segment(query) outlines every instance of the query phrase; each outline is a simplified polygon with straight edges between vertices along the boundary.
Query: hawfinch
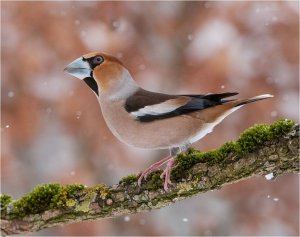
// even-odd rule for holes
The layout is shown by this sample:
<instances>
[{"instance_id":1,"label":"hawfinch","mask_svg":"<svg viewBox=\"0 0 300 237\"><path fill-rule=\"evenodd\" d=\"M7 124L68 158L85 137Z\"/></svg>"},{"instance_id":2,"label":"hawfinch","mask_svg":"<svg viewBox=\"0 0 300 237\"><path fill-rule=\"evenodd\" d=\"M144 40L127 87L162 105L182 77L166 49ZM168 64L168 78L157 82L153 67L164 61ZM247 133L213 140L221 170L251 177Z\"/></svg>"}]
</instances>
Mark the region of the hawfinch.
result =
<instances>
[{"instance_id":1,"label":"hawfinch","mask_svg":"<svg viewBox=\"0 0 300 237\"><path fill-rule=\"evenodd\" d=\"M94 92L99 102L105 122L113 134L124 143L135 147L149 149L170 149L170 155L152 165L140 174L138 181L139 187L143 179L146 179L147 175L165 165L167 166L162 173L160 178L164 178L164 188L167 192L168 187L171 183L170 176L171 169L175 162L175 158L176 154L185 152L190 145L202 138L207 134L228 115L237 110L246 104L274 96L269 94L265 94L242 100L226 98L239 94L234 92L215 94L179 95L172 95L148 91L143 89L137 85L124 65L115 57L99 52L94 52L82 56L69 64L65 69L66 72L84 81Z\"/></svg>"}]
</instances>

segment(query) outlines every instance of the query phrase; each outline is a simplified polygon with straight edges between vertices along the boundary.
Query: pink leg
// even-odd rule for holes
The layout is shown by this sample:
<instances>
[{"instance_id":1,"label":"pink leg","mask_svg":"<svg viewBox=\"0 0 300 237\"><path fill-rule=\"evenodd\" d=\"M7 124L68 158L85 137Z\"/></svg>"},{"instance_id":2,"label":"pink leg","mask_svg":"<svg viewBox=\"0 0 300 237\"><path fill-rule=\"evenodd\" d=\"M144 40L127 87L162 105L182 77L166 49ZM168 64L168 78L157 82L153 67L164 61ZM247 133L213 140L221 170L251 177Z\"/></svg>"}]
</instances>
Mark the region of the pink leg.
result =
<instances>
[{"instance_id":1,"label":"pink leg","mask_svg":"<svg viewBox=\"0 0 300 237\"><path fill-rule=\"evenodd\" d=\"M141 186L141 183L143 178L146 179L149 174L157 170L163 165L171 159L172 159L172 156L168 156L163 159L153 164L141 173L141 174L138 180L138 185Z\"/></svg>"},{"instance_id":2,"label":"pink leg","mask_svg":"<svg viewBox=\"0 0 300 237\"><path fill-rule=\"evenodd\" d=\"M160 177L163 178L164 176L164 190L167 191L168 191L168 185L173 183L171 182L170 177L172 166L173 166L175 162L175 158L173 157L171 157L168 161L168 162L165 169L164 170Z\"/></svg>"},{"instance_id":3,"label":"pink leg","mask_svg":"<svg viewBox=\"0 0 300 237\"><path fill-rule=\"evenodd\" d=\"M171 185L171 178L170 180L171 172L172 168L175 162L175 156L180 153L186 152L187 148L191 145L188 143L183 145L179 147L174 147L170 148L170 155L159 161L155 163L148 168L140 174L138 181L138 186L141 186L141 183L143 179L146 179L149 174L157 170L162 166L166 163L166 167L163 171L160 177L163 179L164 179L164 190L167 191L168 191L168 185Z\"/></svg>"}]
</instances>

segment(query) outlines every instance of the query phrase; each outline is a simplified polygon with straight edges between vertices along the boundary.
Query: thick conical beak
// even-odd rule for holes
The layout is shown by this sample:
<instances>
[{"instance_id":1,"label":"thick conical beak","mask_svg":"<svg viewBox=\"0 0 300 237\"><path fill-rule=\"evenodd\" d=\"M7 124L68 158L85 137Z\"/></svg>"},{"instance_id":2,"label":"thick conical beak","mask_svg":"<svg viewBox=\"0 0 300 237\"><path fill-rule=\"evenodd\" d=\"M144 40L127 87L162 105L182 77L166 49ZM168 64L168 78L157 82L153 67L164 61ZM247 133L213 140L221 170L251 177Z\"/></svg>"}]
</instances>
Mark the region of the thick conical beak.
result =
<instances>
[{"instance_id":1,"label":"thick conical beak","mask_svg":"<svg viewBox=\"0 0 300 237\"><path fill-rule=\"evenodd\" d=\"M82 57L80 57L69 64L64 70L65 71L70 74L82 80L86 78L91 76L91 69L88 63L88 62L85 61L84 62Z\"/></svg>"}]
</instances>

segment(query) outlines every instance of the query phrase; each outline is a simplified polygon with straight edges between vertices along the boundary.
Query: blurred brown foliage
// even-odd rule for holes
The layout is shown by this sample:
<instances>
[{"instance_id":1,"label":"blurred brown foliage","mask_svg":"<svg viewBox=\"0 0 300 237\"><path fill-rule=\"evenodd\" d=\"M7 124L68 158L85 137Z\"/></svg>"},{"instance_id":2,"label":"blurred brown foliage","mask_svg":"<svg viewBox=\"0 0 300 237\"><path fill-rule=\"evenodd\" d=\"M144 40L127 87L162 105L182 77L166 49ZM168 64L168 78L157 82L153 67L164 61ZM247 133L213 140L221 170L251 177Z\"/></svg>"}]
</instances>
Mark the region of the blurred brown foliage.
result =
<instances>
[{"instance_id":1,"label":"blurred brown foliage","mask_svg":"<svg viewBox=\"0 0 300 237\"><path fill-rule=\"evenodd\" d=\"M39 183L48 182L71 183L77 182L91 185L101 182L113 184L126 174L136 173L164 155L168 151L147 151L130 148L122 144L110 133L101 115L98 103L91 90L80 81L63 73L63 68L74 59L90 51L101 50L117 56L127 67L139 84L147 89L168 93L198 93L238 91L241 98L267 93L274 94L275 98L267 101L259 102L244 108L229 117L208 136L193 146L204 151L214 148L229 140L236 139L241 131L255 123L269 123L281 117L298 120L299 108L299 5L298 1L270 2L64 2L1 2L1 98L2 102L1 135L2 140L1 163L2 193L9 193L18 198ZM112 219L74 224L42 231L38 235L286 235L299 235L299 182L296 174L268 181L263 178L257 178L235 184L216 192L204 194L157 211Z\"/></svg>"}]
</instances>

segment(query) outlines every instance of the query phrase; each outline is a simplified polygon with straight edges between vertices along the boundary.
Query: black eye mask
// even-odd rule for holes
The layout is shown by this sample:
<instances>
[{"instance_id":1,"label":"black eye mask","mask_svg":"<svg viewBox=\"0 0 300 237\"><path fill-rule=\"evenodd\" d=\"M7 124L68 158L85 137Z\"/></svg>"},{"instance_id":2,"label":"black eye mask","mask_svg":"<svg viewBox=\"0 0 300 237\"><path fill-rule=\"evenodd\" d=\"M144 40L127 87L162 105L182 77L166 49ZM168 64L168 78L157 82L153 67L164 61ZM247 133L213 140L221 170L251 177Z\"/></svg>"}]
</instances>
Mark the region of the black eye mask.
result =
<instances>
[{"instance_id":1,"label":"black eye mask","mask_svg":"<svg viewBox=\"0 0 300 237\"><path fill-rule=\"evenodd\" d=\"M92 70L97 66L103 63L104 62L104 58L102 56L98 55L95 56L87 59L85 58L83 58L83 61L87 61L89 64L89 65Z\"/></svg>"}]
</instances>

